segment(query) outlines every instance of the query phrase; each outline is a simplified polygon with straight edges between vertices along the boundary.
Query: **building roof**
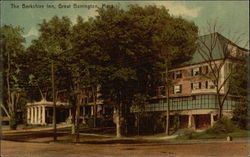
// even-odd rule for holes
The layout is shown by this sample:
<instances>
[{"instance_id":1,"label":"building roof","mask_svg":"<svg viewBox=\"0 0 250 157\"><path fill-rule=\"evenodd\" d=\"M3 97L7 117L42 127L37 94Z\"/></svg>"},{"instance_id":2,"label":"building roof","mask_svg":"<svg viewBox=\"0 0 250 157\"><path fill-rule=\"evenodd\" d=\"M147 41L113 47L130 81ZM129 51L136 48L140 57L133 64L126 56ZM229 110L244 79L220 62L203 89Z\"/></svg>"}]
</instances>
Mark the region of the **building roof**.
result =
<instances>
[{"instance_id":1,"label":"building roof","mask_svg":"<svg viewBox=\"0 0 250 157\"><path fill-rule=\"evenodd\" d=\"M37 102L27 103L27 106L53 106L53 102L52 101L48 101L45 99L40 100L42 101ZM63 102L61 102L57 101L56 104L56 106L67 106L70 104Z\"/></svg>"},{"instance_id":2,"label":"building roof","mask_svg":"<svg viewBox=\"0 0 250 157\"><path fill-rule=\"evenodd\" d=\"M214 33L202 36L199 37L197 41L197 48L193 55L191 59L185 62L180 65L178 65L178 67L182 67L184 66L202 63L209 61L206 59L204 59L200 53L205 54L209 54L209 52L211 52L213 60L217 60L222 59L225 57L225 54L228 54L229 50L228 45L231 45L238 48L239 50L244 51L249 51L245 49L240 47L222 35L217 32ZM212 50L211 47L214 47ZM232 55L231 57L233 57Z\"/></svg>"}]
</instances>

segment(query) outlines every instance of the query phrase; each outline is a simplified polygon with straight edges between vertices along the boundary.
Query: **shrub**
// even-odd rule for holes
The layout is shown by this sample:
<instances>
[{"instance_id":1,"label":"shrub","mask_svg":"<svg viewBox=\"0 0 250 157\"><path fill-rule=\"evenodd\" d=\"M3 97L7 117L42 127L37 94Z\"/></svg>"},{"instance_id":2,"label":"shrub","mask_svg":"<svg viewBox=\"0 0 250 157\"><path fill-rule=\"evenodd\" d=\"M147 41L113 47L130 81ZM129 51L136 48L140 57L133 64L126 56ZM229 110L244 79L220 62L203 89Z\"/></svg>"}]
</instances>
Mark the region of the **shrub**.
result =
<instances>
[{"instance_id":1,"label":"shrub","mask_svg":"<svg viewBox=\"0 0 250 157\"><path fill-rule=\"evenodd\" d=\"M213 126L214 127L209 128L206 132L210 134L225 134L230 133L238 129L236 125L229 119L226 117L222 117L221 119L216 122Z\"/></svg>"},{"instance_id":2,"label":"shrub","mask_svg":"<svg viewBox=\"0 0 250 157\"><path fill-rule=\"evenodd\" d=\"M234 110L233 111L233 116L232 120L236 122L239 128L243 129L247 129L247 125L249 121L248 120L249 116L247 112L248 112L248 104L246 101L238 104L237 103Z\"/></svg>"}]
</instances>

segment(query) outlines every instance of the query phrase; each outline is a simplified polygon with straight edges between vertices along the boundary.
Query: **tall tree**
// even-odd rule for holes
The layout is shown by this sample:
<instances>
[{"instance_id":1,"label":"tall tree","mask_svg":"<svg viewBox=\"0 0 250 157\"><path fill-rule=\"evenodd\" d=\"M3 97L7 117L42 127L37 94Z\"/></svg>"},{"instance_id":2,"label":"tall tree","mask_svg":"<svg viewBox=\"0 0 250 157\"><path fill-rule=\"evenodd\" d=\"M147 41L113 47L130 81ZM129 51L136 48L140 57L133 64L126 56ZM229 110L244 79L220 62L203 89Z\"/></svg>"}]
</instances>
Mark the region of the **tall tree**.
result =
<instances>
[{"instance_id":1,"label":"tall tree","mask_svg":"<svg viewBox=\"0 0 250 157\"><path fill-rule=\"evenodd\" d=\"M20 71L20 67L22 66L22 62L19 58L24 52L24 48L23 44L25 41L21 34L23 33L23 29L19 27L14 27L10 25L5 25L1 27L0 32L1 39L0 43L1 51L3 55L3 69L1 69L1 70L3 74L3 78L4 88L3 97L5 101L1 104L1 108L4 110L9 119L11 129L16 129L17 123L17 118L16 116L17 110L20 104L20 97L22 89L20 85L21 80L19 79Z\"/></svg>"},{"instance_id":2,"label":"tall tree","mask_svg":"<svg viewBox=\"0 0 250 157\"><path fill-rule=\"evenodd\" d=\"M31 46L28 49L29 55L34 57L36 59L30 62L38 66L32 66L31 63L28 68L31 73L27 75L29 75L30 81L36 84L40 89L43 93L43 90L48 91L49 89L53 89L50 95L53 100L54 104L53 109L53 120L54 136L54 140L57 140L56 133L56 93L61 90L69 89L68 80L68 72L63 65L62 59L63 59L65 53L68 53L71 48L70 38L71 36L71 22L69 18L65 17L60 18L54 15L51 20L47 21L45 20L39 25L39 29L40 35L38 39L33 41ZM51 83L53 84L51 88Z\"/></svg>"},{"instance_id":3,"label":"tall tree","mask_svg":"<svg viewBox=\"0 0 250 157\"><path fill-rule=\"evenodd\" d=\"M247 126L249 117L248 110L248 106L249 102L248 97L249 85L247 88L248 82L248 76L249 72L248 65L249 61L247 61L245 57L243 58L241 58L240 62L236 63L233 67L234 69L238 69L236 70L234 70L231 77L229 81L229 83L231 87L230 94L236 96L238 99L238 101L233 111L233 117L232 119L237 122L238 126L243 129L247 129ZM248 56L247 59L249 59Z\"/></svg>"},{"instance_id":4,"label":"tall tree","mask_svg":"<svg viewBox=\"0 0 250 157\"><path fill-rule=\"evenodd\" d=\"M193 45L197 36L197 27L192 23L190 23L180 18L176 18L169 15L168 11L164 8L158 8L155 6L140 7L136 5L131 5L127 10L123 10L118 7L97 10L99 14L94 20L93 24L96 29L95 32L96 42L103 55L101 56L107 56L107 60L103 61L101 64L104 68L101 81L101 89L102 95L105 99L117 104L117 137L121 137L121 121L127 113L134 95L137 93L152 95L152 90L156 88L159 84L160 73L165 69L165 58L167 58L170 63L184 57L186 59L193 51ZM162 53L172 53L172 58L166 56ZM162 40L161 44L157 43ZM167 43L167 47L163 45Z\"/></svg>"},{"instance_id":5,"label":"tall tree","mask_svg":"<svg viewBox=\"0 0 250 157\"><path fill-rule=\"evenodd\" d=\"M171 87L172 77L169 76L169 69L173 68L176 65L181 64L181 63L190 59L196 47L195 41L197 40L197 33L198 29L196 25L187 21L186 21L180 17L178 18L174 18L170 21L165 20L165 22L162 22L156 25L158 29L155 30L157 30L153 37L153 48L158 52L159 56L163 61L161 65L165 71L163 71L164 75L163 76L163 84L165 87L165 97L167 104L166 129L166 134L169 135L169 117L170 113L169 98L169 88ZM181 53L184 52L186 53Z\"/></svg>"},{"instance_id":6,"label":"tall tree","mask_svg":"<svg viewBox=\"0 0 250 157\"><path fill-rule=\"evenodd\" d=\"M92 19L85 20L79 16L77 19L77 23L73 26L73 32L71 40L72 44L72 54L66 58L68 58L68 68L70 68L71 73L77 73L79 77L78 82L79 80L79 90L78 95L81 97L87 97L87 92L86 90L91 88L92 93L94 100L94 126L96 126L96 114L97 110L96 103L96 88L98 84L100 75L100 70L99 61L102 60L102 56L99 50L98 45L94 42L95 38L94 33L93 35L94 29L92 25L93 21ZM78 121L79 117L77 116L75 117L76 125L76 137L75 141L77 142L79 139L79 129L78 131L79 125ZM79 101L76 101L77 106L76 111L76 115L80 115L78 113L80 108L78 107L81 105L87 105L85 104L89 102L81 102L82 99L79 99ZM79 69L78 73L73 69ZM73 87L72 89L73 91L77 88Z\"/></svg>"}]
</instances>

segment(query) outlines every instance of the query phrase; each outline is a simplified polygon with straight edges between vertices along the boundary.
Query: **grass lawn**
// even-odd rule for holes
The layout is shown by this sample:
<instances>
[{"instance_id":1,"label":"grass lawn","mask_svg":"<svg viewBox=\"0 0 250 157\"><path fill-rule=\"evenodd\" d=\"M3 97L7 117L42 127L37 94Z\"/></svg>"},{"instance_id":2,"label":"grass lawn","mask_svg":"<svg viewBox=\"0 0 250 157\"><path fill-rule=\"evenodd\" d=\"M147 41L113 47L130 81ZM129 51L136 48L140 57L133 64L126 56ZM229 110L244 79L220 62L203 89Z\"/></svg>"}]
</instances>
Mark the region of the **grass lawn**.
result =
<instances>
[{"instance_id":1,"label":"grass lawn","mask_svg":"<svg viewBox=\"0 0 250 157\"><path fill-rule=\"evenodd\" d=\"M226 136L230 136L234 138L246 138L250 135L250 131L248 130L242 130L238 129L235 131L230 133L224 134L217 134L207 133L206 131L202 132L190 132L183 135L177 137L176 139L181 140L199 139L222 139L228 137Z\"/></svg>"}]
</instances>

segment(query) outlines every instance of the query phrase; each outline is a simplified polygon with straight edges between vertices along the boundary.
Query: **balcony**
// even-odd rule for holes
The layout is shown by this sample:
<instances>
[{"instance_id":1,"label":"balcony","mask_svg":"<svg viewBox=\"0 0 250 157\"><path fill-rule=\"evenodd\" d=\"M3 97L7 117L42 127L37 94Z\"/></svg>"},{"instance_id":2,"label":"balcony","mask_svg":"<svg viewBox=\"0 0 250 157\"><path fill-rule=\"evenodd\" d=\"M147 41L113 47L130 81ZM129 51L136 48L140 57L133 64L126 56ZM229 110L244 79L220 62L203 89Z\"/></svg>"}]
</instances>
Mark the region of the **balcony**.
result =
<instances>
[{"instance_id":1,"label":"balcony","mask_svg":"<svg viewBox=\"0 0 250 157\"><path fill-rule=\"evenodd\" d=\"M218 109L217 102L215 95L200 95L198 96L181 97L177 98L170 98L169 103L170 107L170 111L182 111L186 110L205 109ZM168 106L166 102L161 102L163 103L158 102L160 103L153 103L146 105L144 110L145 112L162 111L167 111L167 108ZM226 100L223 106L223 109L226 110L232 110L234 107L239 101L237 100L227 99L229 100ZM137 112L139 111L135 111L131 109L131 112Z\"/></svg>"}]
</instances>

